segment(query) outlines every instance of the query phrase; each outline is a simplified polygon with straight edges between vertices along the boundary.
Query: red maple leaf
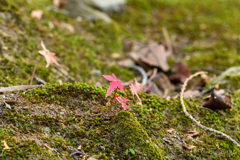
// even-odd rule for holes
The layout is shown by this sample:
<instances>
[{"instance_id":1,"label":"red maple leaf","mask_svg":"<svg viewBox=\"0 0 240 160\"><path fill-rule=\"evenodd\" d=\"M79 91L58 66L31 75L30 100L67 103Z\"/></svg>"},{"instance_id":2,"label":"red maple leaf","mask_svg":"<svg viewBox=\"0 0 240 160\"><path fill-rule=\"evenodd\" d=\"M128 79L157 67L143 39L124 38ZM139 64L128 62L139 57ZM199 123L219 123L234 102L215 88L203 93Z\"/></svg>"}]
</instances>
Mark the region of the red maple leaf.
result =
<instances>
[{"instance_id":1,"label":"red maple leaf","mask_svg":"<svg viewBox=\"0 0 240 160\"><path fill-rule=\"evenodd\" d=\"M120 96L116 97L116 98L119 102L120 103L121 103L123 108L126 110L126 106L128 105L124 104L126 103L124 102L131 101L125 98L119 97Z\"/></svg>"},{"instance_id":2,"label":"red maple leaf","mask_svg":"<svg viewBox=\"0 0 240 160\"><path fill-rule=\"evenodd\" d=\"M132 85L131 83L130 88L134 97L135 94L140 102L142 109L143 109L142 103L140 98L137 93L137 91L133 84Z\"/></svg>"},{"instance_id":3,"label":"red maple leaf","mask_svg":"<svg viewBox=\"0 0 240 160\"><path fill-rule=\"evenodd\" d=\"M123 87L120 80L117 80L115 75L112 73L112 76L108 75L103 75L104 78L110 81L111 81L107 92L106 95L106 97L110 95L114 90L118 88L123 92L124 92Z\"/></svg>"}]
</instances>

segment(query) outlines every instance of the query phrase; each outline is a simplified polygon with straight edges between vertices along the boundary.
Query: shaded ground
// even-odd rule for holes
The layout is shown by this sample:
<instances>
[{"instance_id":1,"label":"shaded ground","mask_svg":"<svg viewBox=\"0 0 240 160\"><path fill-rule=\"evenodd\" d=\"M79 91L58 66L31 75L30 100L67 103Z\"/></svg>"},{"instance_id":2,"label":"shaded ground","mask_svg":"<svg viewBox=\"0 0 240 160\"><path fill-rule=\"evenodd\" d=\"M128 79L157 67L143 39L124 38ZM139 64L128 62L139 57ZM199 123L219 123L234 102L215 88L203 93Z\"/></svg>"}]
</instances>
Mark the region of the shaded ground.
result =
<instances>
[{"instance_id":1,"label":"shaded ground","mask_svg":"<svg viewBox=\"0 0 240 160\"><path fill-rule=\"evenodd\" d=\"M129 0L127 10L124 14L111 16L116 21L112 24L106 24L99 22L94 24L84 20L80 21L68 17L60 13L49 10L45 7L52 5L50 1L45 0L15 1L8 1L0 0L0 76L1 87L28 84L33 68L39 57L38 50L41 50L40 41L44 40L47 48L57 54L61 66L61 70L52 66L49 69L45 68L46 63L42 60L35 75L49 83L70 82L74 81L92 84L99 82L107 84L100 74L94 74L91 70L100 70L102 74L108 74L115 73L118 78L124 81L132 80L135 76L132 72L125 68L121 68L116 65L116 60L112 55L117 52L123 57L127 57L123 50L123 40L149 41L153 40L162 42L164 38L161 32L163 26L167 28L174 46L175 59L169 59L169 65L181 59L194 71L205 69L211 70L213 76L231 66L238 65L240 61L239 54L239 41L240 27L239 12L240 2L236 0L224 1L214 1L194 2L185 0L181 1L174 0L169 2L158 0L151 1ZM5 140L12 149L4 151L1 156L8 160L10 155L16 159L32 159L38 157L39 159L64 158L70 159L71 150L69 146L76 148L81 145L81 152L99 159L136 159L146 156L142 151L132 147L136 154L126 153L129 145L121 145L120 137L115 143L111 137L115 134L110 119L106 116L107 110L107 103L109 99L105 98L106 88L101 89L83 84L65 84L61 86L57 85L50 85L45 89L37 89L30 93L9 95L1 94L1 116L2 126L0 130L0 139ZM204 159L239 159L240 150L227 140L210 132L203 131L197 127L183 114L179 99L166 100L140 93L143 102L144 110L142 111L131 95L130 91L126 91L126 96L133 101L128 104L130 113L137 119L133 126L141 125L150 139L149 143L159 149L161 156L167 159ZM212 111L199 109L200 101L191 99L186 101L190 114L205 125L223 131L239 142L239 93L235 92L232 96L235 108L231 111L223 111L223 115ZM31 10L44 9L44 14L41 21L30 17ZM182 135L191 131L199 131L200 134L188 140ZM57 150L58 154L54 151L48 150L44 144ZM5 103L8 99L12 101L6 102L12 106L11 110L7 108ZM67 29L69 25L74 28L74 31ZM115 110L119 111L116 103Z\"/></svg>"}]
</instances>

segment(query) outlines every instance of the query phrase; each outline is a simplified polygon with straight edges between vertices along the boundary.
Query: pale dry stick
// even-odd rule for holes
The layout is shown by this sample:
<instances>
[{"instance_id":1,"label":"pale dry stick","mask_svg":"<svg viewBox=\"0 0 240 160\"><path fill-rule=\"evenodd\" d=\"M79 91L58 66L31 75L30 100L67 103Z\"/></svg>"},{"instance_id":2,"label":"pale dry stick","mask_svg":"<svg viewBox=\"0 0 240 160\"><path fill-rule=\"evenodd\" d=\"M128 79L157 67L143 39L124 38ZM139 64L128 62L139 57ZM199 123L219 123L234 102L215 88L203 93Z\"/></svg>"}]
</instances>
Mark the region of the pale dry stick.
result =
<instances>
[{"instance_id":1,"label":"pale dry stick","mask_svg":"<svg viewBox=\"0 0 240 160\"><path fill-rule=\"evenodd\" d=\"M188 78L185 81L182 87L180 95L180 99L182 106L184 112L186 116L196 123L198 127L199 127L206 130L219 134L231 141L235 144L240 148L240 145L233 139L229 136L225 134L224 133L219 131L205 126L201 124L189 114L186 110L186 108L183 101L183 97L184 91L186 88L188 81L192 79L194 77L201 74L206 74L207 72L200 71L202 72L198 72L192 75Z\"/></svg>"},{"instance_id":2,"label":"pale dry stick","mask_svg":"<svg viewBox=\"0 0 240 160\"><path fill-rule=\"evenodd\" d=\"M167 57L171 57L172 55L173 50L172 43L169 36L167 29L164 27L163 26L162 31L164 36L164 40L165 39L168 50L166 53L167 55Z\"/></svg>"}]
</instances>

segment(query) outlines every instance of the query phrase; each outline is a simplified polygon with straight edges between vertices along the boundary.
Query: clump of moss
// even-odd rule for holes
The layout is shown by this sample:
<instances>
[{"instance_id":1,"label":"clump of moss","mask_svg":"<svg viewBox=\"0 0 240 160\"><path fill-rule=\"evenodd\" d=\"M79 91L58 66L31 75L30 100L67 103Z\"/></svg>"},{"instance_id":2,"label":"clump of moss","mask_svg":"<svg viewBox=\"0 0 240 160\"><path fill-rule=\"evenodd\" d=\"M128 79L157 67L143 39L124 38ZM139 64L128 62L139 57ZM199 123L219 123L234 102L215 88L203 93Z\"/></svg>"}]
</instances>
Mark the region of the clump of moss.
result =
<instances>
[{"instance_id":1,"label":"clump of moss","mask_svg":"<svg viewBox=\"0 0 240 160\"><path fill-rule=\"evenodd\" d=\"M134 159L163 159L163 157L159 148L153 143L144 129L139 123L133 116L131 113L124 111L123 112L119 112L114 118L112 121L110 126L111 130L111 141L115 141L115 146L113 147L117 150L123 150L123 152L130 148L134 150L136 154L132 156L134 157ZM125 157L122 155L123 157L120 157L121 159Z\"/></svg>"}]
</instances>

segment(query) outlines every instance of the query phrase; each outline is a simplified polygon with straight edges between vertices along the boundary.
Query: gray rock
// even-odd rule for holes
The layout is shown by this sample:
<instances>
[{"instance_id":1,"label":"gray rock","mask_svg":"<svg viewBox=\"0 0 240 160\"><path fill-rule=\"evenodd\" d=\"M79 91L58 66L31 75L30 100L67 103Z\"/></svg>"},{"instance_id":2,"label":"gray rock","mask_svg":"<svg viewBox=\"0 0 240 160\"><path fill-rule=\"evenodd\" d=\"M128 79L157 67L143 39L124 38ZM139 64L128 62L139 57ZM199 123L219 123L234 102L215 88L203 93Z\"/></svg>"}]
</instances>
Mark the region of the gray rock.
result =
<instances>
[{"instance_id":1,"label":"gray rock","mask_svg":"<svg viewBox=\"0 0 240 160\"><path fill-rule=\"evenodd\" d=\"M42 130L45 135L49 135L51 131L49 127L45 127L43 128L42 129Z\"/></svg>"},{"instance_id":2,"label":"gray rock","mask_svg":"<svg viewBox=\"0 0 240 160\"><path fill-rule=\"evenodd\" d=\"M79 17L79 16L85 19L87 19L93 21L97 20L101 20L107 23L111 23L112 21L110 17L106 14L97 10L96 10L92 8L86 4L81 0L68 0L66 4L64 5L64 9L67 11L70 16L75 17Z\"/></svg>"},{"instance_id":3,"label":"gray rock","mask_svg":"<svg viewBox=\"0 0 240 160\"><path fill-rule=\"evenodd\" d=\"M98 160L95 158L91 157L86 160Z\"/></svg>"},{"instance_id":4,"label":"gray rock","mask_svg":"<svg viewBox=\"0 0 240 160\"><path fill-rule=\"evenodd\" d=\"M118 13L122 12L124 10L126 6L126 1L124 0L83 0L84 2L90 6L93 6L91 7L96 8L106 13L114 13L112 12Z\"/></svg>"},{"instance_id":5,"label":"gray rock","mask_svg":"<svg viewBox=\"0 0 240 160\"><path fill-rule=\"evenodd\" d=\"M222 73L217 77L213 79L210 83L212 85L221 85L226 87L226 86L231 88L234 87L235 84L230 81L226 79L226 77L231 76L233 76L240 75L240 66L234 66L236 67L232 67L228 69Z\"/></svg>"}]
</instances>

